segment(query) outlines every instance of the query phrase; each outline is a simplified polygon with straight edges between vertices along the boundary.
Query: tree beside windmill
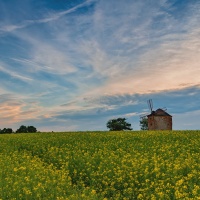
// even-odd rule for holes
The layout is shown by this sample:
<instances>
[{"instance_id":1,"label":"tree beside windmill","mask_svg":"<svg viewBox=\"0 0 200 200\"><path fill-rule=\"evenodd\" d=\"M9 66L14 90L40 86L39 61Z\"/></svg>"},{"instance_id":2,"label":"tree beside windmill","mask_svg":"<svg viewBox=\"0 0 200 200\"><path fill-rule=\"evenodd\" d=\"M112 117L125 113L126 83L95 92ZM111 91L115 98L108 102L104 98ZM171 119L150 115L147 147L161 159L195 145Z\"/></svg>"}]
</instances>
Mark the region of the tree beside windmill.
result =
<instances>
[{"instance_id":1,"label":"tree beside windmill","mask_svg":"<svg viewBox=\"0 0 200 200\"><path fill-rule=\"evenodd\" d=\"M160 108L155 111L153 111L153 103L151 99L147 101L149 108L151 112L151 114L147 115L148 121L148 130L172 130L172 116L166 112L166 110Z\"/></svg>"}]
</instances>

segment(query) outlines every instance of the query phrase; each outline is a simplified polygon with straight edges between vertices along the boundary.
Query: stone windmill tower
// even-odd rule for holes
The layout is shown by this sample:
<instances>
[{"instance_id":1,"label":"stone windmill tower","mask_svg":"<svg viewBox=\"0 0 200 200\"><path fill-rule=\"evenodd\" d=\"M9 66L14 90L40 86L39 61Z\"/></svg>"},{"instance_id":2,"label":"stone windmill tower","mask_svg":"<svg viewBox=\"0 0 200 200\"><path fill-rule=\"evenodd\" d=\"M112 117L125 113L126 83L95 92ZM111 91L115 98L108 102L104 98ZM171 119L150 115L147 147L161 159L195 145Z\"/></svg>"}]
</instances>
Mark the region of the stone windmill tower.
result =
<instances>
[{"instance_id":1,"label":"stone windmill tower","mask_svg":"<svg viewBox=\"0 0 200 200\"><path fill-rule=\"evenodd\" d=\"M151 112L151 114L147 115L148 121L148 130L172 130L172 116L166 112L167 111L160 108L155 111L153 109L153 103L152 99L149 99L147 102L149 108Z\"/></svg>"}]
</instances>

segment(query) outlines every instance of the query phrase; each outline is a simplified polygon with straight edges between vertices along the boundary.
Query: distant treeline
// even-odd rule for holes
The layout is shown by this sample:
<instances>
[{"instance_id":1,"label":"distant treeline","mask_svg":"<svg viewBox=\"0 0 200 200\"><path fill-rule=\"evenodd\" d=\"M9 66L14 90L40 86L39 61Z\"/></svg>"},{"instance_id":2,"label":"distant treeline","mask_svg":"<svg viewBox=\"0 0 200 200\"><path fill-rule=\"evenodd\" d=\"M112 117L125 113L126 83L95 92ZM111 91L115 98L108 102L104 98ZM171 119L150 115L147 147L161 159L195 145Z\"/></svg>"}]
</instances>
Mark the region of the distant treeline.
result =
<instances>
[{"instance_id":1,"label":"distant treeline","mask_svg":"<svg viewBox=\"0 0 200 200\"><path fill-rule=\"evenodd\" d=\"M13 128L4 128L1 130L0 128L0 134L4 134L15 133L33 133L37 132L37 129L33 126L27 126L21 125L19 129L18 128L15 132L11 129Z\"/></svg>"}]
</instances>

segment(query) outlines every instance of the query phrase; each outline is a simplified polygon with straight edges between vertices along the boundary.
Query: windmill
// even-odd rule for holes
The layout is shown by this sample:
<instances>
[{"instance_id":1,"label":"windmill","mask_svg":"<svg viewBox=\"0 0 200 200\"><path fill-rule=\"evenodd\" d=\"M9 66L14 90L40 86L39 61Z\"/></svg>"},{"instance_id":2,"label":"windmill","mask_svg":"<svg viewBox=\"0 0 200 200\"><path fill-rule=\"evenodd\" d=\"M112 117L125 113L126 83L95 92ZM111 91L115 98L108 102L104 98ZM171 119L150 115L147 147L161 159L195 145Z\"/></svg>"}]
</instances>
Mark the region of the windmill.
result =
<instances>
[{"instance_id":1,"label":"windmill","mask_svg":"<svg viewBox=\"0 0 200 200\"><path fill-rule=\"evenodd\" d=\"M152 99L149 99L147 102L149 109L151 113L148 116L147 114L148 122L148 130L172 130L172 116L166 112L166 107L162 108L163 109L159 108L154 111L153 108L153 103Z\"/></svg>"}]
</instances>

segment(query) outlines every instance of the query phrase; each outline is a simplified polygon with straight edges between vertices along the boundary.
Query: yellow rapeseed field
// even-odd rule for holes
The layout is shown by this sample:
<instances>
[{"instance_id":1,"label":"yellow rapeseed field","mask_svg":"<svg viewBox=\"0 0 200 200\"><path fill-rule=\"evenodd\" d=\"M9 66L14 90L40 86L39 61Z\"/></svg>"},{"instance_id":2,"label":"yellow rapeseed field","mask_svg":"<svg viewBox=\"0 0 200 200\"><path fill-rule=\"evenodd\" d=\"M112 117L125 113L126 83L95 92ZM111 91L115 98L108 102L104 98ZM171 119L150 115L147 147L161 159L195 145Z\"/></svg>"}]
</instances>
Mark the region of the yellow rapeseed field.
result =
<instances>
[{"instance_id":1,"label":"yellow rapeseed field","mask_svg":"<svg viewBox=\"0 0 200 200\"><path fill-rule=\"evenodd\" d=\"M23 134L10 134L0 135L0 199L3 200L49 200L101 200L118 199L123 200L146 199L159 200L192 199L196 200L200 199L200 131L129 131L125 132L83 132L49 133Z\"/></svg>"}]
</instances>

